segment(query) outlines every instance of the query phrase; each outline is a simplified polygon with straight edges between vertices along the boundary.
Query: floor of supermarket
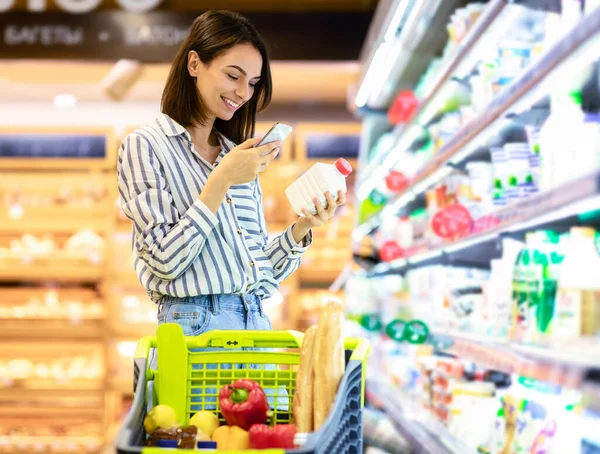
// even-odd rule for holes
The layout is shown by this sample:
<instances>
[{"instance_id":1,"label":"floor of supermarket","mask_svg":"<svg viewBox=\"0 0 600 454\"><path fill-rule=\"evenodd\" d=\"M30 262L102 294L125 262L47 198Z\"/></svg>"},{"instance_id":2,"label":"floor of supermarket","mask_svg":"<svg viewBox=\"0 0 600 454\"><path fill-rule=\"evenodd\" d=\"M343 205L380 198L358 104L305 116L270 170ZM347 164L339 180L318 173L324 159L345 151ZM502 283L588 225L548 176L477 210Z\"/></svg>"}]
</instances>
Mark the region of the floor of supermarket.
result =
<instances>
[{"instance_id":1,"label":"floor of supermarket","mask_svg":"<svg viewBox=\"0 0 600 454\"><path fill-rule=\"evenodd\" d=\"M600 0L348 0L267 2L175 0L14 1L0 2L0 453L8 454L160 454L171 448L226 452L416 454L600 454L600 107ZM202 193L216 193L204 176L228 165L229 139L193 124L182 125L167 114L163 94L177 53L200 13L221 8L241 12L259 31L269 50L273 90L270 106L257 114L254 137L268 136L276 123L283 139L276 158L252 174L261 187L227 183L212 212ZM219 104L218 122L244 104L243 94L263 89L265 77L250 79L253 54L220 76L238 87L253 82ZM141 186L152 189L151 172L198 189L197 203L166 185L161 198L131 198ZM140 144L132 161L131 138L154 140L148 131L162 131L162 143L147 160ZM322 209L313 200L340 190L345 200L330 220L335 199ZM204 87L196 69L190 52L183 71ZM168 147L188 137L192 148ZM206 246L195 248L207 224ZM165 272L173 262L182 273Z\"/></svg>"}]
</instances>

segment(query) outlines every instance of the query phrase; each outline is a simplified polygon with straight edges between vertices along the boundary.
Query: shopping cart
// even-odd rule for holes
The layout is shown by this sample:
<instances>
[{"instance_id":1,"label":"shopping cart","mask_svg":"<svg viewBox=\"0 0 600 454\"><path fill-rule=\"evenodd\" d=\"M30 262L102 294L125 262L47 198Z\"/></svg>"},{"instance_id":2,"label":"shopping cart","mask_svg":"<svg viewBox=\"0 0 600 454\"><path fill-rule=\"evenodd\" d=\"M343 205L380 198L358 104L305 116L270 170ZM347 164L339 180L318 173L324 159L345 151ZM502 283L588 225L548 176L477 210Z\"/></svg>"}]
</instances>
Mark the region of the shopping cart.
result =
<instances>
[{"instance_id":1,"label":"shopping cart","mask_svg":"<svg viewBox=\"0 0 600 454\"><path fill-rule=\"evenodd\" d=\"M296 368L300 360L299 350L304 334L293 331L214 331L195 337L185 337L182 328L176 324L168 323L158 326L156 337L145 337L139 341L134 360L134 397L132 405L117 435L116 447L119 454L165 454L169 449L143 446L145 435L143 424L147 409L159 403L169 405L175 409L178 421L187 424L192 415L200 408L212 409L219 415L217 394L221 388L240 378L249 378L260 383L272 404L276 423L290 423L292 416L292 402L295 385ZM257 451L248 450L243 453L282 454L287 453L308 454L359 454L363 452L362 439L362 413L364 402L365 368L370 345L365 339L345 338L346 369L338 389L334 404L326 421L318 431L309 434L303 447L295 450L274 449ZM149 356L154 347L158 355L158 370L150 370ZM192 351L201 348L209 351Z\"/></svg>"}]
</instances>

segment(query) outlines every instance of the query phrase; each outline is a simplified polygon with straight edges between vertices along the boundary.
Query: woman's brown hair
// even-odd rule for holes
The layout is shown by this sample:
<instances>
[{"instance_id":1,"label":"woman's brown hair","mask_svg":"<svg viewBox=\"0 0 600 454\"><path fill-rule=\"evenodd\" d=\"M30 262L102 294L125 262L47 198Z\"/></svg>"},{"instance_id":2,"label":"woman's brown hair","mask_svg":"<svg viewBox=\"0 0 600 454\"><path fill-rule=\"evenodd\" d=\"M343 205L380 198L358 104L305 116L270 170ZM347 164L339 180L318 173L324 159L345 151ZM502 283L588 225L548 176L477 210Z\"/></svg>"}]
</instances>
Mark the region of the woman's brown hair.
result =
<instances>
[{"instance_id":1,"label":"woman's brown hair","mask_svg":"<svg viewBox=\"0 0 600 454\"><path fill-rule=\"evenodd\" d=\"M254 135L256 113L265 109L270 104L272 93L272 83L269 60L266 46L255 27L242 15L227 11L210 11L201 15L194 20L187 37L178 51L173 63L162 96L161 111L185 127L206 123L206 107L197 89L194 78L188 73L188 53L195 50L204 64L209 64L212 60L238 44L250 44L258 50L263 60L260 79L256 85L251 99L235 112L231 120L225 121L217 118L214 125L217 130L236 143L240 143Z\"/></svg>"}]
</instances>

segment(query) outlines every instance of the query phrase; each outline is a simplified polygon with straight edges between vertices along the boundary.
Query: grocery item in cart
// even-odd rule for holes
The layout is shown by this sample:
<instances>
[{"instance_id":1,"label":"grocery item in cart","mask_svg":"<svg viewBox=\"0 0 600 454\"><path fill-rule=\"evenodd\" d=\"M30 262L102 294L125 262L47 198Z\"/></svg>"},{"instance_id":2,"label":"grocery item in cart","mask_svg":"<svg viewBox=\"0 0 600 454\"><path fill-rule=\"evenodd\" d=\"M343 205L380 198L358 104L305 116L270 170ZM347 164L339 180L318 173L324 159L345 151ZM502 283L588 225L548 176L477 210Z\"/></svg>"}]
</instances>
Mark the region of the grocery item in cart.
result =
<instances>
[{"instance_id":1,"label":"grocery item in cart","mask_svg":"<svg viewBox=\"0 0 600 454\"><path fill-rule=\"evenodd\" d=\"M313 432L313 355L314 343L317 330L317 326L313 325L307 329L305 333L300 354L300 362L296 377L296 388L293 403L293 411L294 421L299 433Z\"/></svg>"},{"instance_id":2,"label":"grocery item in cart","mask_svg":"<svg viewBox=\"0 0 600 454\"><path fill-rule=\"evenodd\" d=\"M339 301L328 301L319 319L314 346L314 365L314 398L313 403L314 429L318 431L327 418L336 396L338 387L345 370L345 364L344 343L342 335L344 320L344 307Z\"/></svg>"},{"instance_id":3,"label":"grocery item in cart","mask_svg":"<svg viewBox=\"0 0 600 454\"><path fill-rule=\"evenodd\" d=\"M326 207L327 203L325 193L330 192L335 201L337 199L339 190L346 194L347 189L346 184L346 179L352 171L351 165L344 159L338 159L333 165L321 163L316 163L306 172L286 189L285 193L295 212L300 216L304 216L302 210L307 209L311 214L316 214L316 210L313 199L318 198L322 206Z\"/></svg>"}]
</instances>

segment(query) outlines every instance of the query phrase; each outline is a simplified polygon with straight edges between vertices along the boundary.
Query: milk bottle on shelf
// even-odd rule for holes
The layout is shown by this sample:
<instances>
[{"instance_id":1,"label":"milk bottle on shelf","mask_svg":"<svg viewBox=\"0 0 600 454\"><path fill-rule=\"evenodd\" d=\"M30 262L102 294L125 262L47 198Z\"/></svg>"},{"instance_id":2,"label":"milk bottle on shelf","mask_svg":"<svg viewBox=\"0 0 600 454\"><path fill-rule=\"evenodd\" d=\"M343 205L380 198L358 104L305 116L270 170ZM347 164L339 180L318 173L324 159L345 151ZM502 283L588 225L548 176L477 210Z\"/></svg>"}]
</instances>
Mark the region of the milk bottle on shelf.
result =
<instances>
[{"instance_id":1,"label":"milk bottle on shelf","mask_svg":"<svg viewBox=\"0 0 600 454\"><path fill-rule=\"evenodd\" d=\"M325 208L327 204L325 194L329 191L336 201L338 196L338 191L346 192L346 178L352 171L351 165L344 159L339 159L333 164L316 163L307 171L287 188L285 193L294 210L299 216L303 216L302 209L307 208L311 214L316 214L316 208L313 199L317 197Z\"/></svg>"}]
</instances>

